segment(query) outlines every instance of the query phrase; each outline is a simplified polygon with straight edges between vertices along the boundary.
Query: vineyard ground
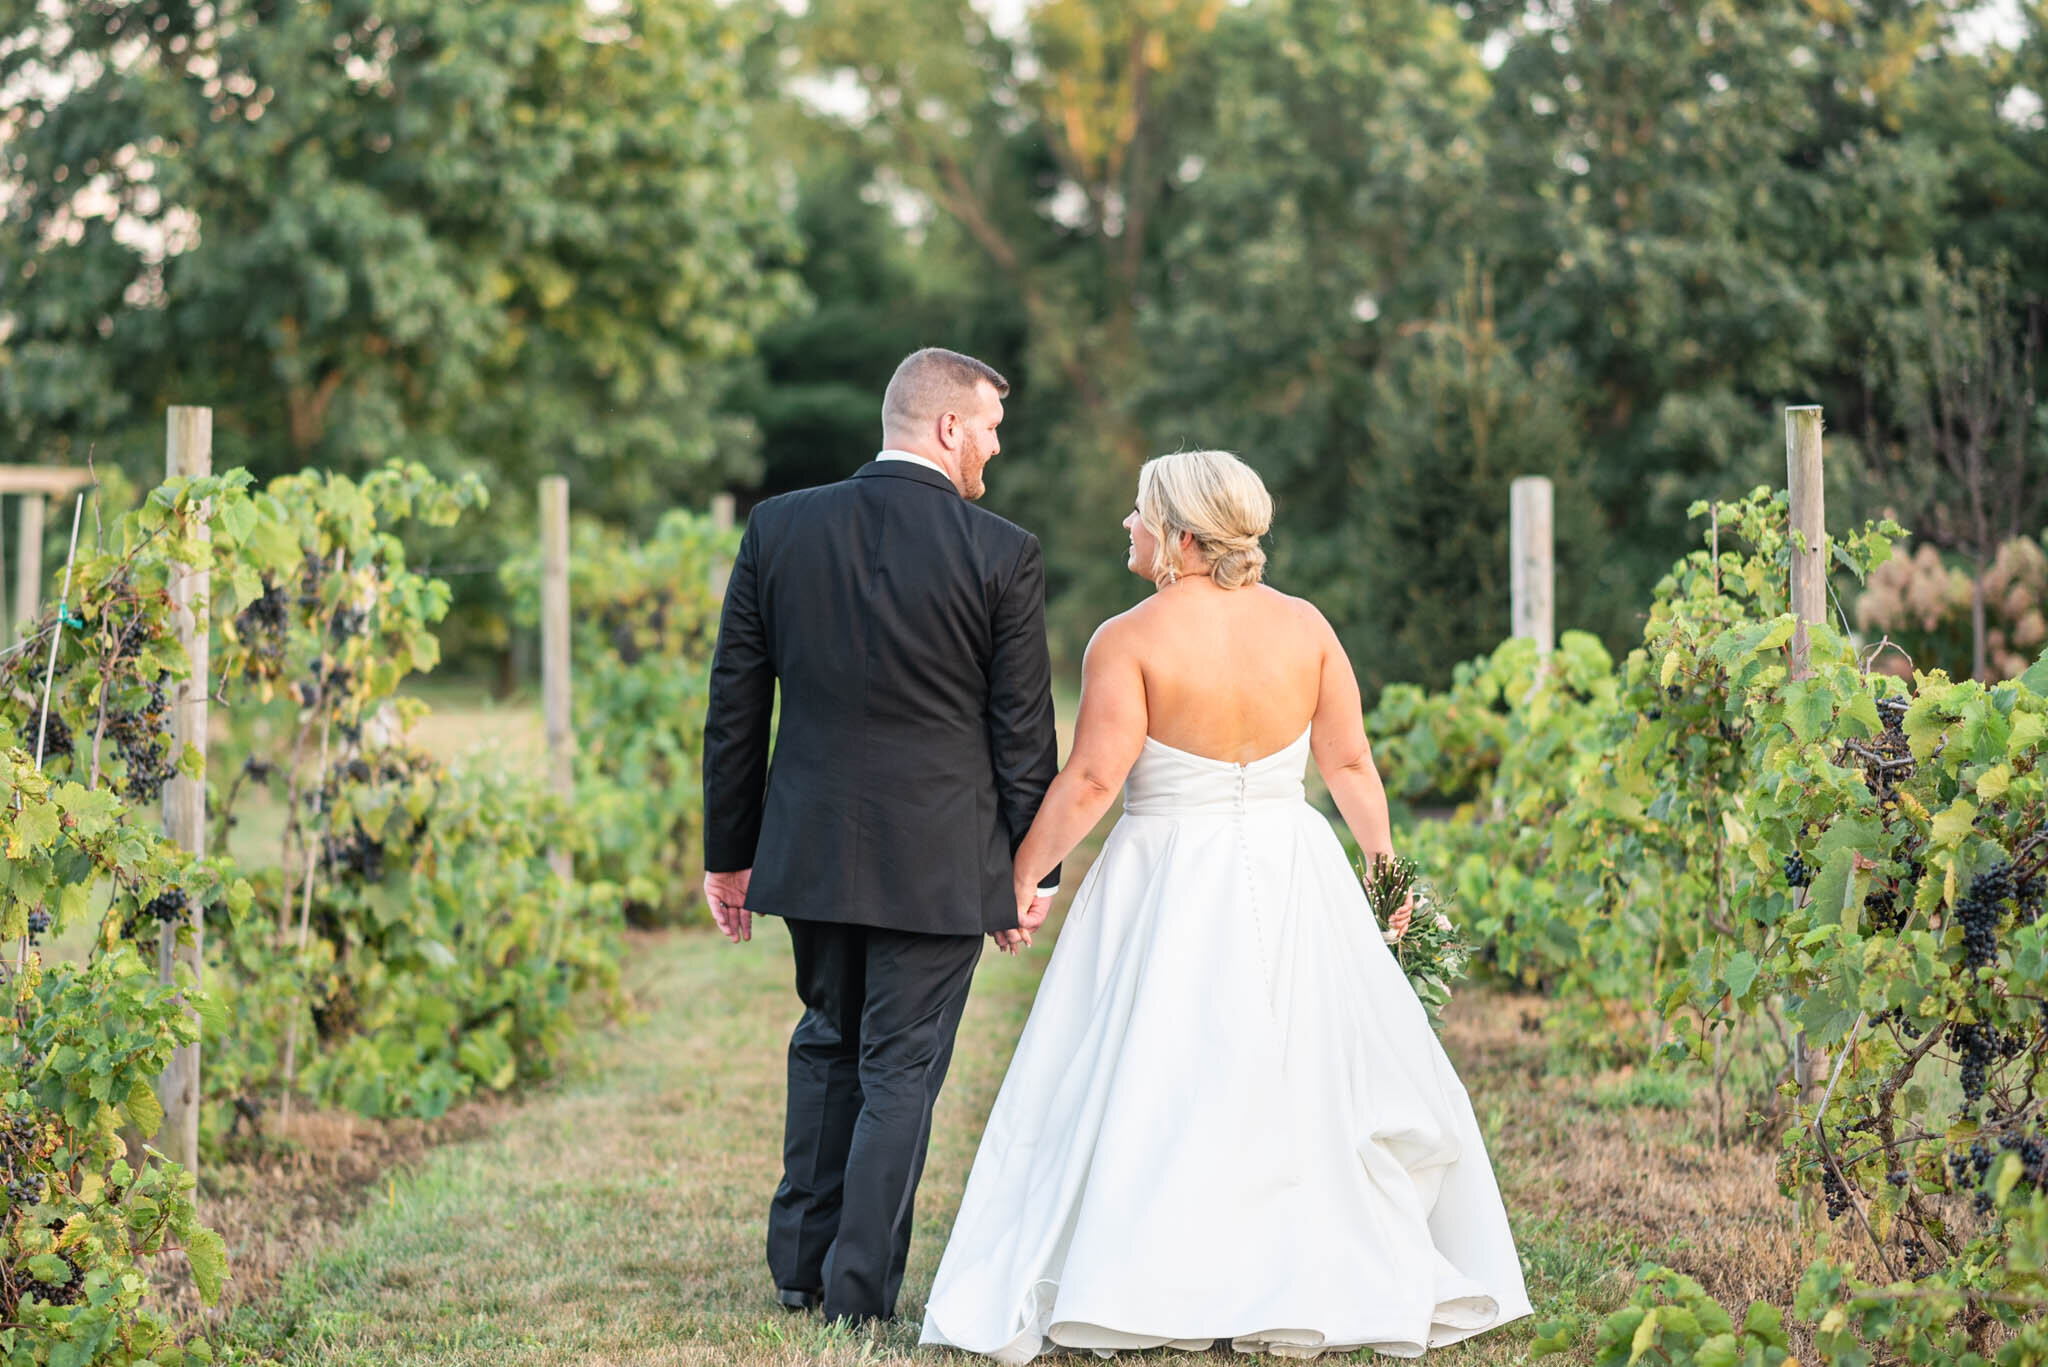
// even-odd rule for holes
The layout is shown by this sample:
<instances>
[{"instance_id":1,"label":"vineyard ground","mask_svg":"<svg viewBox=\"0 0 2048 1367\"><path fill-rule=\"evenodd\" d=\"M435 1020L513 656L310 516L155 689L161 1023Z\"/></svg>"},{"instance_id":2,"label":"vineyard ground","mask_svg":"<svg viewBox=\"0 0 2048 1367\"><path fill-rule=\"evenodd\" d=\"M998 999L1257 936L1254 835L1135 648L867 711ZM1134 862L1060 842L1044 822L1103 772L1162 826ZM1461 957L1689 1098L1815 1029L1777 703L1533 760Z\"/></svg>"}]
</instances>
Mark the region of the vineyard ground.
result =
<instances>
[{"instance_id":1,"label":"vineyard ground","mask_svg":"<svg viewBox=\"0 0 2048 1367\"><path fill-rule=\"evenodd\" d=\"M936 1126L901 1324L853 1336L783 1313L763 1296L762 1219L779 1152L783 1045L793 1018L786 937L771 919L753 946L738 951L704 931L636 938L627 977L641 1014L630 1026L590 1034L561 1082L523 1100L475 1102L432 1124L377 1124L330 1112L298 1116L281 1151L273 1146L208 1173L207 1211L235 1254L232 1334L298 1364L575 1364L932 1362L914 1351L916 1311L929 1284L980 1131L1046 960L988 957L982 966ZM1682 1268L1734 1303L1759 1295L1784 1303L1809 1253L1774 1186L1771 1155L1741 1146L1716 1154L1706 1113L1685 1085L1649 1072L1585 1072L1554 1053L1539 1022L1550 1004L1537 997L1468 989L1453 1003L1445 1041L1476 1103L1527 1266L1537 1317L1429 1359L1465 1367L1521 1361L1537 1321L1559 1313L1602 1314L1627 1298L1632 1267L1646 1256ZM543 736L531 697L494 702L461 681L434 682L418 742L453 762L538 763ZM275 838L255 808L235 840ZM1145 1362L1215 1360L1207 1355L1153 1354Z\"/></svg>"},{"instance_id":2,"label":"vineyard ground","mask_svg":"<svg viewBox=\"0 0 2048 1367\"><path fill-rule=\"evenodd\" d=\"M984 959L936 1124L901 1322L870 1333L846 1334L782 1311L768 1299L760 1254L765 1199L777 1176L784 1040L793 1021L787 939L772 918L744 950L699 930L638 938L628 962L642 1020L597 1036L588 1068L490 1121L487 1132L440 1149L375 1193L352 1223L286 1276L280 1294L240 1313L236 1333L296 1364L520 1364L525 1366L933 1362L915 1350L916 1321L986 1115L1046 960ZM1620 1071L1589 1075L1559 1069L1539 1026L1544 1000L1472 989L1455 1002L1446 1040L1475 1101L1516 1227L1538 1316L1431 1358L1462 1367L1522 1361L1536 1321L1558 1313L1603 1314L1628 1296L1631 1269L1646 1256L1690 1270L1723 1297L1787 1299L1807 1253L1773 1187L1770 1156L1745 1147L1714 1153L1703 1113L1664 1080ZM1153 1353L1148 1364L1215 1360L1207 1355Z\"/></svg>"},{"instance_id":3,"label":"vineyard ground","mask_svg":"<svg viewBox=\"0 0 2048 1367\"><path fill-rule=\"evenodd\" d=\"M395 1190L396 1179L438 1146L487 1134L513 1111L514 1101L493 1097L469 1101L433 1121L374 1121L343 1111L297 1109L285 1125L270 1102L261 1116L262 1138L231 1136L224 1160L208 1167L201 1190L205 1219L224 1236L232 1252L234 1274L220 1309L204 1316L213 1322L242 1305L274 1299L287 1272L337 1241L362 1206ZM456 677L421 680L407 690L433 709L410 733L414 742L450 763L536 766L544 753L544 728L536 699L527 691L496 700L483 682ZM239 802L229 849L250 864L276 861L283 824L283 803L258 799ZM180 1255L161 1259L156 1282L162 1301L188 1318L202 1315ZM84 959L95 929L82 924L46 949L51 956Z\"/></svg>"}]
</instances>

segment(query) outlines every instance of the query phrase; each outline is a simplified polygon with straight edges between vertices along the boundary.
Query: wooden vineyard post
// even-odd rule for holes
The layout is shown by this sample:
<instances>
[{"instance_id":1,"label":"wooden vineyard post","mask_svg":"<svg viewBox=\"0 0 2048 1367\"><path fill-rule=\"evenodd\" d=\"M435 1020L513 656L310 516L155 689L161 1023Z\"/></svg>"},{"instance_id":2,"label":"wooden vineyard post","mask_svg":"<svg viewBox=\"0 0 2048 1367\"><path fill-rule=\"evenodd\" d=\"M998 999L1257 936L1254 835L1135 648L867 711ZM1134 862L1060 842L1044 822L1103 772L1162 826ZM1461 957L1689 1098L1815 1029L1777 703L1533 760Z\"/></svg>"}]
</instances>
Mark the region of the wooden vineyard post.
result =
<instances>
[{"instance_id":1,"label":"wooden vineyard post","mask_svg":"<svg viewBox=\"0 0 2048 1367\"><path fill-rule=\"evenodd\" d=\"M1538 476L1516 478L1511 484L1511 606L1512 635L1534 640L1540 657L1547 657L1554 648L1553 490L1550 479Z\"/></svg>"},{"instance_id":2,"label":"wooden vineyard post","mask_svg":"<svg viewBox=\"0 0 2048 1367\"><path fill-rule=\"evenodd\" d=\"M40 591L46 498L38 492L25 494L20 498L14 613L15 630L19 634L32 631L40 608Z\"/></svg>"},{"instance_id":3,"label":"wooden vineyard post","mask_svg":"<svg viewBox=\"0 0 2048 1367\"><path fill-rule=\"evenodd\" d=\"M205 762L209 685L209 619L210 571L203 566L173 566L169 589L178 635L191 663L188 677L178 682L171 702L170 731L173 755L181 755L188 744L199 750L201 771L192 777L172 776L163 789L163 826L168 839L196 856L206 853L206 791ZM200 1043L178 1047L158 1085L165 1116L159 1141L168 1157L196 1173L199 1159ZM211 408L172 406L167 413L167 476L201 478L211 474ZM195 904L188 907L189 944L179 947L174 927L166 924L159 939L159 969L162 982L172 983L178 963L185 963L195 989L200 985L203 959L203 909ZM201 508L196 536L210 541L209 509Z\"/></svg>"},{"instance_id":4,"label":"wooden vineyard post","mask_svg":"<svg viewBox=\"0 0 2048 1367\"><path fill-rule=\"evenodd\" d=\"M542 548L541 600L543 703L550 783L553 791L567 800L573 797L573 735L571 727L571 684L568 483L562 476L541 479L539 490ZM558 845L549 855L552 868L566 882L571 876L571 853Z\"/></svg>"},{"instance_id":5,"label":"wooden vineyard post","mask_svg":"<svg viewBox=\"0 0 2048 1367\"><path fill-rule=\"evenodd\" d=\"M1824 620L1826 610L1828 554L1823 484L1822 409L1816 405L1788 407L1785 411L1787 464L1791 530L1805 540L1805 550L1793 546L1790 570L1790 604L1797 623L1790 644L1790 676L1795 679L1812 676L1810 625ZM1795 1038L1792 1063L1800 1103L1809 1104L1818 1098L1828 1063L1825 1052L1809 1046L1803 1029ZM1808 893L1802 888L1798 893L1802 903Z\"/></svg>"}]
</instances>

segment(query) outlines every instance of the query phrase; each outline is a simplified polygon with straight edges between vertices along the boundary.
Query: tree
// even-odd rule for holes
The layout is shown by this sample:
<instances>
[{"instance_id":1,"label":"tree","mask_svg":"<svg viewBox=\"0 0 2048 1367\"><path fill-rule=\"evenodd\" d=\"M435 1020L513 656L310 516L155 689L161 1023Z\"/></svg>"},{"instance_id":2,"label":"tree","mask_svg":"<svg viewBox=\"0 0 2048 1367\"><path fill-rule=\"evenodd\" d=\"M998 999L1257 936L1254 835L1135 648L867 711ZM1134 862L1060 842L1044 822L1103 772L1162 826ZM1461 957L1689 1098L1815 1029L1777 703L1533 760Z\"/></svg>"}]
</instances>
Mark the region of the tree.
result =
<instances>
[{"instance_id":1,"label":"tree","mask_svg":"<svg viewBox=\"0 0 2048 1367\"><path fill-rule=\"evenodd\" d=\"M924 224L913 241L877 187L882 169L857 141L812 111L793 105L760 122L769 133L761 149L795 171L794 229L801 242L800 280L816 306L765 329L757 341L757 355L726 400L760 432L761 472L749 491L762 496L841 478L875 452L881 433L881 397L894 368L907 353L934 342L986 358L1008 375L1021 378L1027 328L1014 294L955 225L945 219ZM1013 467L1037 458L1044 415L1034 396L1013 406L1002 429L1006 455L991 468L990 507L1009 509L1014 493Z\"/></svg>"},{"instance_id":2,"label":"tree","mask_svg":"<svg viewBox=\"0 0 2048 1367\"><path fill-rule=\"evenodd\" d=\"M87 444L153 464L158 410L168 401L214 406L218 460L268 473L309 464L358 469L401 450L448 470L474 467L523 492L541 471L570 471L581 507L637 517L750 471L747 433L716 406L728 370L798 297L770 176L749 153L743 82L734 60L748 37L749 11L704 0L625 3L597 14L579 0L291 4L267 0L97 0L92 5L5 0L0 59L8 211L0 235L6 337L0 359L0 415L12 444L45 459L78 460Z\"/></svg>"},{"instance_id":3,"label":"tree","mask_svg":"<svg viewBox=\"0 0 2048 1367\"><path fill-rule=\"evenodd\" d=\"M1944 268L1928 260L1919 278L1918 299L1903 305L1887 331L1888 348L1879 363L1898 440L1871 442L1871 469L1908 512L1909 523L1928 541L1964 556L1970 562L1972 678L1990 679L1984 578L2000 548L2048 522L2048 435L2036 430L2035 364L2043 313L2038 301L2016 298L2007 268L1970 268L1954 261Z\"/></svg>"}]
</instances>

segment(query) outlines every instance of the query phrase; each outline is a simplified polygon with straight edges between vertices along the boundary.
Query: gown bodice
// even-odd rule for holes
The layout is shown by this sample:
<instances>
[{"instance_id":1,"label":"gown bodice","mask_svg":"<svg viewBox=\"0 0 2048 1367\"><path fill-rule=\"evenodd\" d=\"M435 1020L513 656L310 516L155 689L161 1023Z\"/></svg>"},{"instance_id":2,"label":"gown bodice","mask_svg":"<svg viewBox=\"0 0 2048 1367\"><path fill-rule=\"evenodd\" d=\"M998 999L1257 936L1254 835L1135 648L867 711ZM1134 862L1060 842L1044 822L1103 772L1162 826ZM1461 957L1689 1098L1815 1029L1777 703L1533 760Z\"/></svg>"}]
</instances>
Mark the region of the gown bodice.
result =
<instances>
[{"instance_id":1,"label":"gown bodice","mask_svg":"<svg viewBox=\"0 0 2048 1367\"><path fill-rule=\"evenodd\" d=\"M1305 801L1304 778L1310 732L1307 728L1295 741L1278 751L1247 763L1236 763L1198 755L1170 746L1147 735L1138 758L1125 781L1125 812L1134 816L1223 815L1259 807L1300 804Z\"/></svg>"}]
</instances>

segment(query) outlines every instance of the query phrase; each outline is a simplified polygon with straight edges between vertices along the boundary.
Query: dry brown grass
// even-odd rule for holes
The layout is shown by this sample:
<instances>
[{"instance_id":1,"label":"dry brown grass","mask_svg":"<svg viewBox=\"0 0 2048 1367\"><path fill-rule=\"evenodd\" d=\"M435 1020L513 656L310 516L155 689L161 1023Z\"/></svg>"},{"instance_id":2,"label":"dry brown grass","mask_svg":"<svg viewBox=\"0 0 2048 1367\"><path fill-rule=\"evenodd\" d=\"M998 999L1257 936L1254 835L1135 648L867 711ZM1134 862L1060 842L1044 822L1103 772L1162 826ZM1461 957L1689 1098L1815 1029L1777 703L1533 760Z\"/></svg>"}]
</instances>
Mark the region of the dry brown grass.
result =
<instances>
[{"instance_id":1,"label":"dry brown grass","mask_svg":"<svg viewBox=\"0 0 2048 1367\"><path fill-rule=\"evenodd\" d=\"M1693 1276L1738 1313L1753 1298L1787 1305L1804 1268L1818 1250L1810 1228L1802 1233L1793 1203L1778 1191L1775 1151L1738 1140L1717 1151L1706 1104L1683 1108L1602 1103L1601 1098L1621 1096L1643 1072L1628 1068L1578 1075L1556 1073L1540 1024L1547 1002L1489 991L1466 991L1446 1025L1446 1045L1478 1097L1516 1096L1511 1117L1489 1128L1491 1150L1512 1209L1538 1210L1627 1246L1641 1247L1661 1262Z\"/></svg>"},{"instance_id":2,"label":"dry brown grass","mask_svg":"<svg viewBox=\"0 0 2048 1367\"><path fill-rule=\"evenodd\" d=\"M343 1111L299 1111L288 1125L274 1125L260 1144L232 1144L230 1160L207 1167L199 1204L206 1223L222 1235L232 1251L232 1277L218 1305L203 1313L181 1253L158 1258L154 1278L157 1299L164 1307L188 1320L220 1324L239 1307L275 1296L287 1271L338 1242L363 1206L389 1190L432 1149L485 1134L511 1111L512 1103L500 1097L468 1103L435 1120L372 1121Z\"/></svg>"}]
</instances>

